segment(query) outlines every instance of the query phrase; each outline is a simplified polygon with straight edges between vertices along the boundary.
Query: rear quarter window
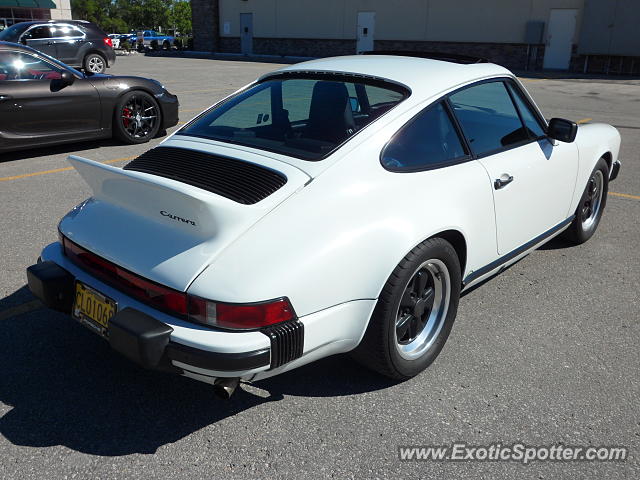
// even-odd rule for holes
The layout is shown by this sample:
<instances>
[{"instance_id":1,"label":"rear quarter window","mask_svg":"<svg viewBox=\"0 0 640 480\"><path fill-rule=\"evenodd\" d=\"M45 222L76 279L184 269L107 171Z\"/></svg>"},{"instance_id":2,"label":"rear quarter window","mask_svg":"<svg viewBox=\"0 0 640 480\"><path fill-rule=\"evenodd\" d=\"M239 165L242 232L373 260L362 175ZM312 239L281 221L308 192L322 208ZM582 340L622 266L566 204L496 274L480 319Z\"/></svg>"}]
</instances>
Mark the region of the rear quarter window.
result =
<instances>
[{"instance_id":1,"label":"rear quarter window","mask_svg":"<svg viewBox=\"0 0 640 480\"><path fill-rule=\"evenodd\" d=\"M388 170L398 172L411 172L439 168L465 160L468 156L456 129L446 108L441 101L420 113L398 131L383 151L381 157L381 164Z\"/></svg>"}]
</instances>

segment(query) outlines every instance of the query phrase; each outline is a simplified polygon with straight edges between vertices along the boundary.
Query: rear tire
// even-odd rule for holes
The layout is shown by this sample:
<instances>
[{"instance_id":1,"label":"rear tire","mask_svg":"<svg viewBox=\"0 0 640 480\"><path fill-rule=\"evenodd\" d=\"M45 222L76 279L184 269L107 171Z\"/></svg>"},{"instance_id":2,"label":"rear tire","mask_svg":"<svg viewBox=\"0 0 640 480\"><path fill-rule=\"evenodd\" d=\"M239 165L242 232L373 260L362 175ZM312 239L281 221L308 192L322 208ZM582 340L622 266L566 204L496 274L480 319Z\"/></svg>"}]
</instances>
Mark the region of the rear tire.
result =
<instances>
[{"instance_id":1,"label":"rear tire","mask_svg":"<svg viewBox=\"0 0 640 480\"><path fill-rule=\"evenodd\" d=\"M606 161L602 158L600 158L590 176L575 213L575 217L567 230L563 233L563 237L568 241L576 245L584 243L592 237L597 229L603 214L607 199L609 170Z\"/></svg>"},{"instance_id":2,"label":"rear tire","mask_svg":"<svg viewBox=\"0 0 640 480\"><path fill-rule=\"evenodd\" d=\"M95 53L91 53L86 56L83 63L83 67L86 72L92 74L100 74L105 72L107 64L106 60L99 54Z\"/></svg>"},{"instance_id":3,"label":"rear tire","mask_svg":"<svg viewBox=\"0 0 640 480\"><path fill-rule=\"evenodd\" d=\"M442 349L450 333L456 316L461 287L461 268L456 252L450 243L440 238L432 238L415 247L399 264L387 281L381 293L362 341L352 354L355 359L364 366L392 379L403 380L413 377L429 366L436 358Z\"/></svg>"},{"instance_id":4,"label":"rear tire","mask_svg":"<svg viewBox=\"0 0 640 480\"><path fill-rule=\"evenodd\" d=\"M162 121L161 112L158 104L154 98L148 93L141 91L132 91L123 95L117 103L114 111L113 128L113 132L114 136L123 142L130 144L139 144L147 142L157 135Z\"/></svg>"}]
</instances>

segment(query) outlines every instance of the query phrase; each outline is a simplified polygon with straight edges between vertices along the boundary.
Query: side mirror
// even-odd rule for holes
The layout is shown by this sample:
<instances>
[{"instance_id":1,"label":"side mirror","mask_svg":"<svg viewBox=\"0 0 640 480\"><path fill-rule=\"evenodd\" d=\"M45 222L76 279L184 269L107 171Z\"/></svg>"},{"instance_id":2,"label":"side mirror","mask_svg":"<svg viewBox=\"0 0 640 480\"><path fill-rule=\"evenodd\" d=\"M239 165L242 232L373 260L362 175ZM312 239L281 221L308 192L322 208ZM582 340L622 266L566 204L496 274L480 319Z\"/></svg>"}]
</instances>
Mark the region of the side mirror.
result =
<instances>
[{"instance_id":1,"label":"side mirror","mask_svg":"<svg viewBox=\"0 0 640 480\"><path fill-rule=\"evenodd\" d=\"M562 118L552 118L549 122L547 133L549 137L563 142L570 143L574 141L576 137L578 127L576 123Z\"/></svg>"},{"instance_id":2,"label":"side mirror","mask_svg":"<svg viewBox=\"0 0 640 480\"><path fill-rule=\"evenodd\" d=\"M24 45L27 45L27 38L24 36L20 38L19 42Z\"/></svg>"},{"instance_id":3,"label":"side mirror","mask_svg":"<svg viewBox=\"0 0 640 480\"><path fill-rule=\"evenodd\" d=\"M64 86L68 86L72 85L75 81L75 77L72 73L67 70L63 70L65 71L62 71L60 80L62 85Z\"/></svg>"}]
</instances>

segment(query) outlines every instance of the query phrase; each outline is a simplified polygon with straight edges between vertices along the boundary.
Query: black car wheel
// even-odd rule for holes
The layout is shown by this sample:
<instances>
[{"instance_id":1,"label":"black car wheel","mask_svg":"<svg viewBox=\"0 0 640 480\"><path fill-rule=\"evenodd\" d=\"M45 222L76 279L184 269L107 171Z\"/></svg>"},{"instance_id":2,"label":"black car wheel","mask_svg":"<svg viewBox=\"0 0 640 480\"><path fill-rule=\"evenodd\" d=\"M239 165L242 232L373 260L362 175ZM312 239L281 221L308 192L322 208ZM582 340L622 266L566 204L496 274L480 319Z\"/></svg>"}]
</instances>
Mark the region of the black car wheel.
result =
<instances>
[{"instance_id":1,"label":"black car wheel","mask_svg":"<svg viewBox=\"0 0 640 480\"><path fill-rule=\"evenodd\" d=\"M590 176L575 213L575 218L569 227L563 234L565 239L574 244L580 244L584 243L592 237L596 230L602 217L603 212L606 205L608 190L609 169L605 160L600 158Z\"/></svg>"},{"instance_id":2,"label":"black car wheel","mask_svg":"<svg viewBox=\"0 0 640 480\"><path fill-rule=\"evenodd\" d=\"M441 351L449 335L456 315L461 287L461 268L455 249L444 239L432 238L415 247L396 268L383 288L362 341L353 353L354 358L365 366L390 378L402 380L407 379L419 373L432 363Z\"/></svg>"},{"instance_id":3,"label":"black car wheel","mask_svg":"<svg viewBox=\"0 0 640 480\"><path fill-rule=\"evenodd\" d=\"M132 144L144 143L155 137L160 129L161 119L161 114L159 106L155 99L148 93L140 91L134 91L126 94L120 99L115 109L113 130L115 136L124 142Z\"/></svg>"},{"instance_id":4,"label":"black car wheel","mask_svg":"<svg viewBox=\"0 0 640 480\"><path fill-rule=\"evenodd\" d=\"M171 46L170 42L165 40L162 45L163 50L170 50L171 48Z\"/></svg>"},{"instance_id":5,"label":"black car wheel","mask_svg":"<svg viewBox=\"0 0 640 480\"><path fill-rule=\"evenodd\" d=\"M84 70L91 74L99 74L103 73L106 69L106 61L100 54L93 53L86 56L84 60Z\"/></svg>"}]
</instances>

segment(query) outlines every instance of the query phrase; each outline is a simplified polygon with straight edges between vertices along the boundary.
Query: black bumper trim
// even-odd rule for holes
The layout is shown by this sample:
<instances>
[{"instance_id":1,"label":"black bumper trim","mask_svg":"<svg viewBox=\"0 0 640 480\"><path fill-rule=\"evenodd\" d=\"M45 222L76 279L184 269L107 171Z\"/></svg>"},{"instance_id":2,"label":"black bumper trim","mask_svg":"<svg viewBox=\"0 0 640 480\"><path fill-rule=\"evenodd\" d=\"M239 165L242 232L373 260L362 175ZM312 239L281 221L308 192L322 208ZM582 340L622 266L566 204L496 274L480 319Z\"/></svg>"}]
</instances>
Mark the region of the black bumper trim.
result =
<instances>
[{"instance_id":1,"label":"black bumper trim","mask_svg":"<svg viewBox=\"0 0 640 480\"><path fill-rule=\"evenodd\" d=\"M28 286L33 295L41 301L49 308L65 313L71 313L73 302L75 297L74 286L74 277L67 271L52 261L44 261L28 267L26 272L27 276Z\"/></svg>"},{"instance_id":2,"label":"black bumper trim","mask_svg":"<svg viewBox=\"0 0 640 480\"><path fill-rule=\"evenodd\" d=\"M277 324L261 329L262 333L269 337L271 349L271 363L270 368L274 369L301 357L303 353L304 341L304 324L297 320Z\"/></svg>"},{"instance_id":3,"label":"black bumper trim","mask_svg":"<svg viewBox=\"0 0 640 480\"><path fill-rule=\"evenodd\" d=\"M170 341L170 336L173 331L172 327L134 308L129 307L120 311L111 319L109 329L109 342L112 348L137 364L146 368L181 373L183 368L173 366L171 361L177 361L198 368L221 371L244 371L271 365L271 349L267 347L253 351L234 353L225 353L203 350ZM52 261L43 261L27 268L28 285L33 294L49 308L70 314L75 296L74 288L75 276Z\"/></svg>"},{"instance_id":4,"label":"black bumper trim","mask_svg":"<svg viewBox=\"0 0 640 480\"><path fill-rule=\"evenodd\" d=\"M165 351L168 359L196 367L209 370L228 371L238 371L249 370L261 367L268 366L270 362L270 349L266 348L247 352L235 353L224 353L208 351L198 349L174 342L170 342Z\"/></svg>"},{"instance_id":5,"label":"black bumper trim","mask_svg":"<svg viewBox=\"0 0 640 480\"><path fill-rule=\"evenodd\" d=\"M611 181L615 180L618 176L620 170L621 164L619 161L615 161L612 166L612 169L610 174L609 181Z\"/></svg>"}]
</instances>

